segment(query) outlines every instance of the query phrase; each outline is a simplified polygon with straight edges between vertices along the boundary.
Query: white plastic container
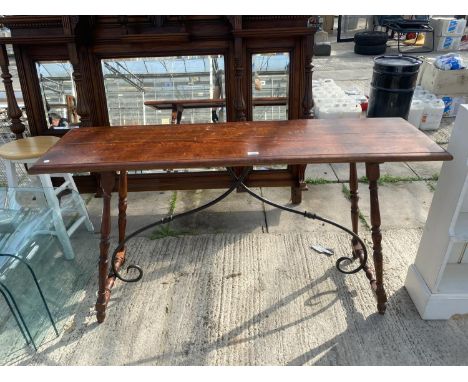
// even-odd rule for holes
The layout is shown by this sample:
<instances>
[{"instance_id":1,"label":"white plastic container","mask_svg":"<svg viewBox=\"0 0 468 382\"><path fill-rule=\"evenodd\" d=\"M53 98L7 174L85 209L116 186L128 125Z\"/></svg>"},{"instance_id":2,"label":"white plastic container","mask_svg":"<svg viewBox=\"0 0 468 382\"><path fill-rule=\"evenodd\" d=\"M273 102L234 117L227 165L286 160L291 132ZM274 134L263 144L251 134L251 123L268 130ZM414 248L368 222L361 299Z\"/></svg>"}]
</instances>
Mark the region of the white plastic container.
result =
<instances>
[{"instance_id":1,"label":"white plastic container","mask_svg":"<svg viewBox=\"0 0 468 382\"><path fill-rule=\"evenodd\" d=\"M414 99L413 100L411 104L409 113L408 118L408 122L412 124L414 126L418 128L420 127L422 117L425 106L424 102L422 100Z\"/></svg>"},{"instance_id":2,"label":"white plastic container","mask_svg":"<svg viewBox=\"0 0 468 382\"><path fill-rule=\"evenodd\" d=\"M425 102L424 107L423 113L421 118L421 122L419 128L422 130L437 130L440 126L440 122L441 122L445 107L444 101L440 99L435 99L437 100L432 100Z\"/></svg>"},{"instance_id":3,"label":"white plastic container","mask_svg":"<svg viewBox=\"0 0 468 382\"><path fill-rule=\"evenodd\" d=\"M426 91L422 89L423 90L416 89L413 95L413 100L423 100L426 95L430 93Z\"/></svg>"},{"instance_id":4,"label":"white plastic container","mask_svg":"<svg viewBox=\"0 0 468 382\"><path fill-rule=\"evenodd\" d=\"M425 94L422 98L425 101L432 101L437 99L437 98L434 94L430 93Z\"/></svg>"},{"instance_id":5,"label":"white plastic container","mask_svg":"<svg viewBox=\"0 0 468 382\"><path fill-rule=\"evenodd\" d=\"M347 94L331 79L324 79L314 83L313 91L314 111L316 118L323 119L350 118L360 118L361 112L360 102L357 101L355 95L351 96Z\"/></svg>"}]
</instances>

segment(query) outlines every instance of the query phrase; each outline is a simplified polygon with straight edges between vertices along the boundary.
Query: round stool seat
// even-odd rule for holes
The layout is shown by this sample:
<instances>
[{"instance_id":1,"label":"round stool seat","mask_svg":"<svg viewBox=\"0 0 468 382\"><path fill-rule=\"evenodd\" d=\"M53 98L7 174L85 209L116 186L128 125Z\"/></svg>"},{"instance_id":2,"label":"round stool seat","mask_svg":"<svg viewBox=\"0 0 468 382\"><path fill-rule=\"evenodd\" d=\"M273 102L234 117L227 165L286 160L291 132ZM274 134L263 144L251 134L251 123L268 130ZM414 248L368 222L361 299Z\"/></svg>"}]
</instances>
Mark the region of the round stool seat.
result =
<instances>
[{"instance_id":1,"label":"round stool seat","mask_svg":"<svg viewBox=\"0 0 468 382\"><path fill-rule=\"evenodd\" d=\"M21 160L38 158L44 154L61 139L54 136L36 136L34 137L29 137L9 142L1 146L0 147L0 157L9 160Z\"/></svg>"}]
</instances>

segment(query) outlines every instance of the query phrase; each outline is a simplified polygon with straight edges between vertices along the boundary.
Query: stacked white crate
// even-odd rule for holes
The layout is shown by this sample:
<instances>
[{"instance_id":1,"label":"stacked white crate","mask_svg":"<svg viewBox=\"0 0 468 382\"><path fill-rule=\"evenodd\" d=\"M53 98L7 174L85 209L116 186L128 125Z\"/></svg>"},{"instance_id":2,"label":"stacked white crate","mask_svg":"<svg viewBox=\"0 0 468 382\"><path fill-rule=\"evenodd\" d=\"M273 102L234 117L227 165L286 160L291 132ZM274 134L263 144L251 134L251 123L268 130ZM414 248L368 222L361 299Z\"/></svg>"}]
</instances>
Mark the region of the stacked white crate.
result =
<instances>
[{"instance_id":1,"label":"stacked white crate","mask_svg":"<svg viewBox=\"0 0 468 382\"><path fill-rule=\"evenodd\" d=\"M321 80L313 80L313 86L314 114L316 118L323 119L346 118L360 118L361 112L360 99L355 95L349 95L344 91L331 79L325 79Z\"/></svg>"},{"instance_id":2,"label":"stacked white crate","mask_svg":"<svg viewBox=\"0 0 468 382\"><path fill-rule=\"evenodd\" d=\"M462 36L463 36L466 25L466 19L456 19L448 17L435 17L430 19L429 24L434 30L434 51L453 51L459 49ZM428 33L425 39L424 47L432 48L432 34Z\"/></svg>"},{"instance_id":3,"label":"stacked white crate","mask_svg":"<svg viewBox=\"0 0 468 382\"><path fill-rule=\"evenodd\" d=\"M422 130L435 130L439 129L445 108L445 104L443 100L439 98L435 95L425 90L420 86L416 86L412 100L408 117L408 121L416 127Z\"/></svg>"},{"instance_id":4,"label":"stacked white crate","mask_svg":"<svg viewBox=\"0 0 468 382\"><path fill-rule=\"evenodd\" d=\"M439 98L443 99L445 104L444 117L455 117L458 110L459 105L468 103L468 68L456 70L442 70L434 66L434 59L425 59L419 71L418 75L417 84L425 90L434 94Z\"/></svg>"}]
</instances>

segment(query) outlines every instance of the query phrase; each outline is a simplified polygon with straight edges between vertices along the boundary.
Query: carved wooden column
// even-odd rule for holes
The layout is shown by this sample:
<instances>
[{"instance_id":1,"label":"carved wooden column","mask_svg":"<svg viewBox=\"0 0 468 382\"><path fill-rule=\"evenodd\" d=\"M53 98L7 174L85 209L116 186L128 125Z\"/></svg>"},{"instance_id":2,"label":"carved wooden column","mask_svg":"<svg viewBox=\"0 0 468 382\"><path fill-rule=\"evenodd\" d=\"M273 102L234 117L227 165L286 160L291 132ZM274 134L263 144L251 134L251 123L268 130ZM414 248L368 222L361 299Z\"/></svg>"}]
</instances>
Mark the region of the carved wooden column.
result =
<instances>
[{"instance_id":1,"label":"carved wooden column","mask_svg":"<svg viewBox=\"0 0 468 382\"><path fill-rule=\"evenodd\" d=\"M70 62L73 68L73 79L75 83L77 96L77 105L76 109L78 114L80 117L80 123L81 127L86 127L91 126L90 113L87 96L88 96L84 82L82 80L82 72L81 63L79 57L79 50L76 42L67 44ZM64 33L68 36L74 36L74 32L80 16L64 16L62 18Z\"/></svg>"},{"instance_id":2,"label":"carved wooden column","mask_svg":"<svg viewBox=\"0 0 468 382\"><path fill-rule=\"evenodd\" d=\"M242 89L243 88L242 84L245 71L244 67L242 65L242 39L236 37L234 42L235 50L235 59L234 57L235 65L235 70L236 92L235 99L236 121L246 121L246 116L245 110L246 108L245 101Z\"/></svg>"},{"instance_id":3,"label":"carved wooden column","mask_svg":"<svg viewBox=\"0 0 468 382\"><path fill-rule=\"evenodd\" d=\"M314 118L313 111L312 82L313 68L312 61L314 36L311 34L305 36L302 40L302 51L304 59L304 93L302 103L302 119L310 119ZM293 204L300 204L302 200L302 191L308 190L305 178L306 165L296 165L290 166L290 170L293 174L296 183L295 187L291 187L291 200ZM309 23L307 27L316 28L314 23Z\"/></svg>"},{"instance_id":4,"label":"carved wooden column","mask_svg":"<svg viewBox=\"0 0 468 382\"><path fill-rule=\"evenodd\" d=\"M11 131L15 134L17 139L23 138L23 132L25 131L25 127L21 120L22 112L18 106L13 87L12 77L9 71L9 62L6 49L6 46L2 44L0 47L0 65L7 99L8 109L8 116L11 120Z\"/></svg>"},{"instance_id":5,"label":"carved wooden column","mask_svg":"<svg viewBox=\"0 0 468 382\"><path fill-rule=\"evenodd\" d=\"M245 100L243 92L243 85L245 70L243 66L243 42L241 37L234 37L234 61L235 83L235 98L234 102L235 112L235 117L237 121L246 121L246 109ZM234 32L242 30L242 16L233 16L229 18L233 28Z\"/></svg>"},{"instance_id":6,"label":"carved wooden column","mask_svg":"<svg viewBox=\"0 0 468 382\"><path fill-rule=\"evenodd\" d=\"M305 55L304 76L304 95L302 103L302 107L303 111L302 119L310 119L314 118L313 110L314 102L313 104L312 88L313 64L312 65L313 42L313 36L309 35L304 38L304 51Z\"/></svg>"}]
</instances>

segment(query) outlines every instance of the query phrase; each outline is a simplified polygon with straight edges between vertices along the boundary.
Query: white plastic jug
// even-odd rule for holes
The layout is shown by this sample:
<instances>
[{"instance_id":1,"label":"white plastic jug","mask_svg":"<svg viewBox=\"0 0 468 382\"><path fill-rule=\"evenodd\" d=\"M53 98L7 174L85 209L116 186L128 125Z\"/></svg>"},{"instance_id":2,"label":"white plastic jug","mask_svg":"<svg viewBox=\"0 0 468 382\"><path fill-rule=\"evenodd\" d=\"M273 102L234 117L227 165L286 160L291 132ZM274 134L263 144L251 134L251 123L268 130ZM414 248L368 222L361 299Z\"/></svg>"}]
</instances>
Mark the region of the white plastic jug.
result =
<instances>
[{"instance_id":1,"label":"white plastic jug","mask_svg":"<svg viewBox=\"0 0 468 382\"><path fill-rule=\"evenodd\" d=\"M409 113L408 118L408 122L412 124L414 126L418 128L420 126L423 113L425 106L424 102L421 100L413 100L411 104Z\"/></svg>"},{"instance_id":2,"label":"white plastic jug","mask_svg":"<svg viewBox=\"0 0 468 382\"><path fill-rule=\"evenodd\" d=\"M422 99L425 101L432 101L437 99L437 98L434 94L430 93L428 93L424 95Z\"/></svg>"},{"instance_id":3,"label":"white plastic jug","mask_svg":"<svg viewBox=\"0 0 468 382\"><path fill-rule=\"evenodd\" d=\"M416 90L413 95L413 100L420 100L424 99L427 94L429 94L430 93L424 90Z\"/></svg>"},{"instance_id":4,"label":"white plastic jug","mask_svg":"<svg viewBox=\"0 0 468 382\"><path fill-rule=\"evenodd\" d=\"M441 99L437 99L433 100L424 102L424 109L422 115L421 122L419 128L422 130L435 130L439 128L445 107L445 102Z\"/></svg>"}]
</instances>

